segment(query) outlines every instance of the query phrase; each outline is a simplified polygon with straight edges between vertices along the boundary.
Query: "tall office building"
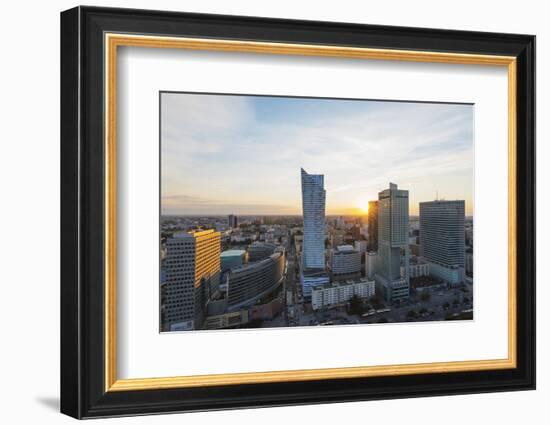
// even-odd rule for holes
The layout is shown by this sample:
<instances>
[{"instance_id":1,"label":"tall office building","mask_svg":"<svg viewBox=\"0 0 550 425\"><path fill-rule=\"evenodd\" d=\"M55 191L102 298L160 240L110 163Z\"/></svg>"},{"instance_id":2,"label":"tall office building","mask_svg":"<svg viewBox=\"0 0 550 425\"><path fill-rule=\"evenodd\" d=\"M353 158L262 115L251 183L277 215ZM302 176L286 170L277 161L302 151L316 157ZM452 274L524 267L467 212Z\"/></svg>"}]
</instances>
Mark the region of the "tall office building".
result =
<instances>
[{"instance_id":1,"label":"tall office building","mask_svg":"<svg viewBox=\"0 0 550 425\"><path fill-rule=\"evenodd\" d=\"M301 169L302 202L303 212L303 234L302 257L302 283L304 296L308 299L311 295L311 285L315 283L318 284L329 279L324 273L325 269L325 205L326 193L324 187L324 175L309 175L304 169Z\"/></svg>"},{"instance_id":2,"label":"tall office building","mask_svg":"<svg viewBox=\"0 0 550 425\"><path fill-rule=\"evenodd\" d=\"M380 290L383 294L386 301L392 301L409 296L409 249L408 245L409 221L409 199L407 190L399 190L396 184L390 183L390 187L379 193L378 208L378 251L380 258L379 270L376 276L376 280ZM403 264L405 275L401 277L401 268Z\"/></svg>"},{"instance_id":3,"label":"tall office building","mask_svg":"<svg viewBox=\"0 0 550 425\"><path fill-rule=\"evenodd\" d=\"M442 200L420 203L420 254L431 264L429 273L452 284L457 284L462 282L464 278L465 252L465 229L464 225L465 204L463 200L446 201Z\"/></svg>"},{"instance_id":4,"label":"tall office building","mask_svg":"<svg viewBox=\"0 0 550 425\"><path fill-rule=\"evenodd\" d=\"M238 226L238 220L236 215L230 214L232 215L228 215L228 227L231 228L237 228Z\"/></svg>"},{"instance_id":5,"label":"tall office building","mask_svg":"<svg viewBox=\"0 0 550 425\"><path fill-rule=\"evenodd\" d=\"M368 204L368 245L367 247L368 251L378 251L378 201L369 201Z\"/></svg>"},{"instance_id":6,"label":"tall office building","mask_svg":"<svg viewBox=\"0 0 550 425\"><path fill-rule=\"evenodd\" d=\"M220 268L221 234L212 230L194 231L175 234L173 238L167 239L167 253L165 263L165 286L163 308L163 330L183 330L200 329L205 315L205 306L210 294L212 286L219 280Z\"/></svg>"}]
</instances>

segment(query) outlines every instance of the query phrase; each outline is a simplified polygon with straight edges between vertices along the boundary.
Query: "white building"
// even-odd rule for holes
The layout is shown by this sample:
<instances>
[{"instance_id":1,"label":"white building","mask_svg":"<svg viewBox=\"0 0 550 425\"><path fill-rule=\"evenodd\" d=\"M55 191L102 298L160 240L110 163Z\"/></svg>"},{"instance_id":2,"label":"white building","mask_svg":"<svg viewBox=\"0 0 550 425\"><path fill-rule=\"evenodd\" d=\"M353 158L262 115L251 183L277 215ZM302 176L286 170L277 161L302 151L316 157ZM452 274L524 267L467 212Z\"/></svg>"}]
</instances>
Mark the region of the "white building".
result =
<instances>
[{"instance_id":1,"label":"white building","mask_svg":"<svg viewBox=\"0 0 550 425\"><path fill-rule=\"evenodd\" d=\"M365 275L367 278L372 280L378 272L380 268L380 257L377 252L372 251L365 253Z\"/></svg>"},{"instance_id":2,"label":"white building","mask_svg":"<svg viewBox=\"0 0 550 425\"><path fill-rule=\"evenodd\" d=\"M332 276L334 280L343 280L360 277L361 271L361 253L353 248L351 245L341 245L331 251L331 260L330 265Z\"/></svg>"},{"instance_id":3,"label":"white building","mask_svg":"<svg viewBox=\"0 0 550 425\"><path fill-rule=\"evenodd\" d=\"M368 242L365 240L356 240L354 243L355 250L359 251L362 255L363 254L367 251Z\"/></svg>"},{"instance_id":4,"label":"white building","mask_svg":"<svg viewBox=\"0 0 550 425\"><path fill-rule=\"evenodd\" d=\"M412 278L423 276L427 276L430 274L430 270L429 263L421 261L418 262L414 264L410 263L409 266L409 277ZM405 273L403 265L401 266L401 273L403 277Z\"/></svg>"},{"instance_id":5,"label":"white building","mask_svg":"<svg viewBox=\"0 0 550 425\"><path fill-rule=\"evenodd\" d=\"M354 281L349 280L346 282L337 282L330 284L315 286L312 290L312 307L314 311L322 308L328 308L347 303L355 294L361 298L368 298L374 296L375 292L375 282L365 278Z\"/></svg>"},{"instance_id":6,"label":"white building","mask_svg":"<svg viewBox=\"0 0 550 425\"><path fill-rule=\"evenodd\" d=\"M300 275L300 279L303 290L303 297L307 300L311 299L312 292L312 288L321 285L327 285L330 281L329 275L323 270L310 270L312 269L303 271Z\"/></svg>"}]
</instances>

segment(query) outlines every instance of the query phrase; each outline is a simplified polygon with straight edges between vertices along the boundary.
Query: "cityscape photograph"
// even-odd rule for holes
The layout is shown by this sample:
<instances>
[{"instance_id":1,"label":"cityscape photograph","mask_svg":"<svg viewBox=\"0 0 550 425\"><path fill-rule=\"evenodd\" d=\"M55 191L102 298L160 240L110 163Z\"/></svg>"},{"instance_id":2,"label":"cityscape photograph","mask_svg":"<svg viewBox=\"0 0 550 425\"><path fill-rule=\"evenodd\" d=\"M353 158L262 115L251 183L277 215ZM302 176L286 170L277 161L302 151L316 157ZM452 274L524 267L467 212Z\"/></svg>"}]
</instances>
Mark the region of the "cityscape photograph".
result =
<instances>
[{"instance_id":1,"label":"cityscape photograph","mask_svg":"<svg viewBox=\"0 0 550 425\"><path fill-rule=\"evenodd\" d=\"M473 157L474 106L470 104L169 92L160 92L160 234L159 318L161 332L319 326L364 325L474 319L473 262Z\"/></svg>"}]
</instances>

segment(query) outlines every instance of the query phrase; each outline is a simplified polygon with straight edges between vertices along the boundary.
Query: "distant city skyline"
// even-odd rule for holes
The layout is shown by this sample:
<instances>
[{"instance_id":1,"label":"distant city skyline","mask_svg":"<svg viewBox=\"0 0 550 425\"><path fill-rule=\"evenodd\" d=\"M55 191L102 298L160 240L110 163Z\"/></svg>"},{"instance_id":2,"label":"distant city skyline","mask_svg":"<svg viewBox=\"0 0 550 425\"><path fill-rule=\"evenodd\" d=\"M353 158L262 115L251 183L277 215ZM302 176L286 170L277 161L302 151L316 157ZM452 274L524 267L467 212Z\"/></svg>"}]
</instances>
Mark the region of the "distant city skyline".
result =
<instances>
[{"instance_id":1,"label":"distant city skyline","mask_svg":"<svg viewBox=\"0 0 550 425\"><path fill-rule=\"evenodd\" d=\"M418 215L419 202L441 199L465 201L465 215L473 215L473 105L329 99L161 93L161 211L163 215L298 215L302 214L300 176L301 167L314 174L324 174L326 194L326 215L366 215L368 201L377 200L378 192L393 182L410 192L409 214Z\"/></svg>"}]
</instances>

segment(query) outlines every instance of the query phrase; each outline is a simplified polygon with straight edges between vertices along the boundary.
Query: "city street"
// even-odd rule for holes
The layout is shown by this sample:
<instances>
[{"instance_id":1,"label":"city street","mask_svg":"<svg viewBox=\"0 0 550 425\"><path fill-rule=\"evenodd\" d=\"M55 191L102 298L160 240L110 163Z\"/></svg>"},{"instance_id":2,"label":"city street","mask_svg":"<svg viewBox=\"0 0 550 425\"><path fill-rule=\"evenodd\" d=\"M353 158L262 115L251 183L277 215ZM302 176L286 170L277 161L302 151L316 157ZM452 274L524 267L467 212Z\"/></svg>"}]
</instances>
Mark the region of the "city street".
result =
<instances>
[{"instance_id":1,"label":"city street","mask_svg":"<svg viewBox=\"0 0 550 425\"><path fill-rule=\"evenodd\" d=\"M473 307L473 285L467 284L460 288L436 289L425 290L429 295L429 300L422 301L421 293L412 291L409 299L396 305L390 305L378 306L377 312L372 314L354 315L348 313L346 305L317 311L311 311L311 305L304 305L301 301L301 290L294 244L290 243L287 247L287 264L285 281L283 285L283 313L271 320L263 323L261 327L334 325L388 323L439 321L471 311ZM293 295L287 298L288 291ZM290 297L291 303L287 303Z\"/></svg>"},{"instance_id":2,"label":"city street","mask_svg":"<svg viewBox=\"0 0 550 425\"><path fill-rule=\"evenodd\" d=\"M376 313L365 317L348 314L346 306L343 306L325 310L311 311L307 312L302 304L287 306L286 325L281 315L271 321L265 321L261 327L296 326L337 325L356 324L395 323L410 322L443 321L448 317L472 310L472 290L466 286L464 292L460 289L449 289L432 293L429 301L418 301L413 298L398 307L387 307L379 310L391 309L387 312ZM407 316L412 309L417 313L414 317ZM464 303L463 300L466 296L471 301ZM423 314L419 314L423 309L427 310ZM450 307L443 307L447 302ZM458 300L458 304L454 304L454 300Z\"/></svg>"}]
</instances>

